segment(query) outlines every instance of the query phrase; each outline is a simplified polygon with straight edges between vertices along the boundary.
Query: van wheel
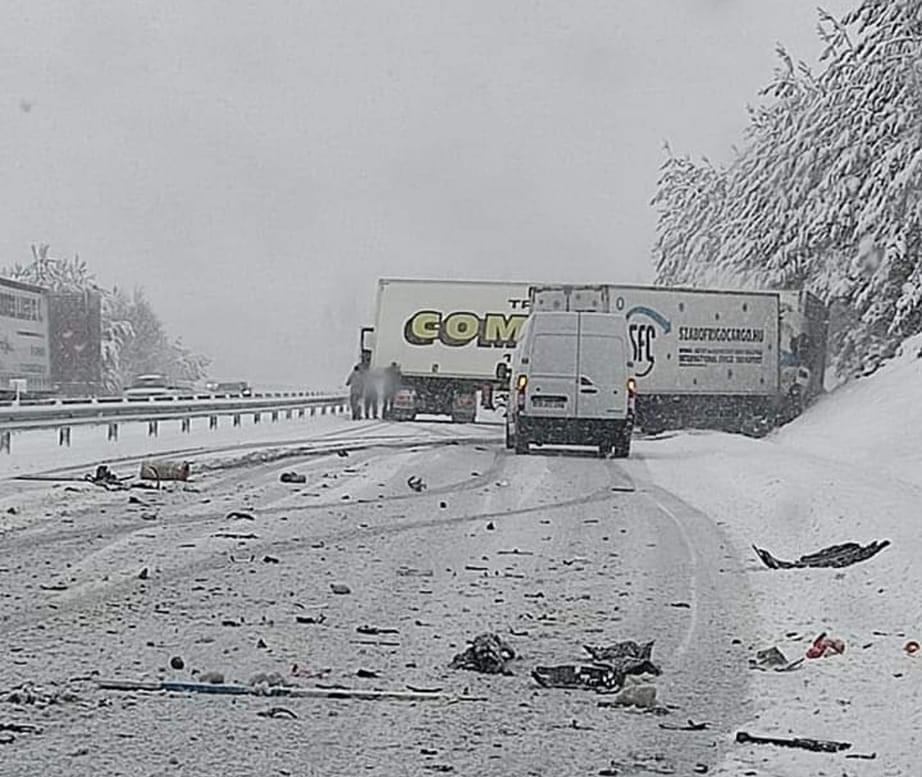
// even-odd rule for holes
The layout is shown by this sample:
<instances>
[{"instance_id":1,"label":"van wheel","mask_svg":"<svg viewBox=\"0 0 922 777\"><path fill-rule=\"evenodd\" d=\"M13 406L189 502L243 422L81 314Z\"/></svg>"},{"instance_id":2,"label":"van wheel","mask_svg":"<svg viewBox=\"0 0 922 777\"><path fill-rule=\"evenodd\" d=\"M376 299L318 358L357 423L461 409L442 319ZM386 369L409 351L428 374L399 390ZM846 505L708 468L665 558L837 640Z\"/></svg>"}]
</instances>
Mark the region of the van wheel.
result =
<instances>
[{"instance_id":1,"label":"van wheel","mask_svg":"<svg viewBox=\"0 0 922 777\"><path fill-rule=\"evenodd\" d=\"M516 455L524 455L529 453L529 442L528 438L523 436L520 434L516 434L514 441L514 447Z\"/></svg>"}]
</instances>

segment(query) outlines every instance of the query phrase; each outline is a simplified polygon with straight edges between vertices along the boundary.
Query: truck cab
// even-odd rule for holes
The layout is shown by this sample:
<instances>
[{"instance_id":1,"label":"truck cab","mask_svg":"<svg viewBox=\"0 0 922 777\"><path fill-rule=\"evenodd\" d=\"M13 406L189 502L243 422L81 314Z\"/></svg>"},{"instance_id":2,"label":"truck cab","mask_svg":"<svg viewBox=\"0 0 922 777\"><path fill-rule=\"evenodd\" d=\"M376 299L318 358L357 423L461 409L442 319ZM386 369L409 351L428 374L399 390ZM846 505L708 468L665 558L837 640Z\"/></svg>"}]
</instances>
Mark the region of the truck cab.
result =
<instances>
[{"instance_id":1,"label":"truck cab","mask_svg":"<svg viewBox=\"0 0 922 777\"><path fill-rule=\"evenodd\" d=\"M507 416L507 445L519 454L528 454L531 445L572 445L597 447L601 456L629 456L634 419L635 386L625 340L625 318L619 314L575 311L533 311L523 328L513 359L511 392Z\"/></svg>"}]
</instances>

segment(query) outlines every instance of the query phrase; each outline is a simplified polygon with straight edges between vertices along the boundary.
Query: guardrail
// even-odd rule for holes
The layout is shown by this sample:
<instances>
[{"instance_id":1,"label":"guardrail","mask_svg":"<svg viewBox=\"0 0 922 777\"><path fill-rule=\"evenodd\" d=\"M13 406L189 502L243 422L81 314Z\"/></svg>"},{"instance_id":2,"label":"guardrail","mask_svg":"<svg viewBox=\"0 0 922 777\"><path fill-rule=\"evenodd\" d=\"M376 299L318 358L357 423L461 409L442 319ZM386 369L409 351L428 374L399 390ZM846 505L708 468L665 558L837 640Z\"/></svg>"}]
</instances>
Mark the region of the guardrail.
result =
<instances>
[{"instance_id":1,"label":"guardrail","mask_svg":"<svg viewBox=\"0 0 922 777\"><path fill-rule=\"evenodd\" d=\"M209 429L217 429L219 416L230 416L234 426L240 426L243 415L251 414L255 423L259 423L263 414L268 413L275 422L283 412L287 418L344 413L347 407L347 397L340 394L299 393L255 394L251 396L200 394L123 398L33 400L16 403L8 402L0 404L0 452L10 453L12 433L53 428L58 429L58 445L70 446L72 426L108 426L108 440L118 441L119 424L147 422L149 436L158 436L161 421L180 420L182 432L189 432L192 418L209 418Z\"/></svg>"}]
</instances>

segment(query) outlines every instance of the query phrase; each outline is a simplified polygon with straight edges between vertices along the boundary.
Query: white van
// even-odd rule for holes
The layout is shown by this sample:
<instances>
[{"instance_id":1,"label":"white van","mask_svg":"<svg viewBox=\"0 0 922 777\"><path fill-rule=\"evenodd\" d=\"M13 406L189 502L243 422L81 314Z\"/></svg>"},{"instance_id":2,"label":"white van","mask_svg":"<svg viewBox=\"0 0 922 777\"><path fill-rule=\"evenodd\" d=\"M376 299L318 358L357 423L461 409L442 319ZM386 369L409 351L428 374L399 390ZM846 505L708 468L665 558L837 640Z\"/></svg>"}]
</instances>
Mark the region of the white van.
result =
<instances>
[{"instance_id":1,"label":"white van","mask_svg":"<svg viewBox=\"0 0 922 777\"><path fill-rule=\"evenodd\" d=\"M506 445L520 454L528 453L530 444L597 446L601 455L629 456L634 419L635 384L631 372L625 340L626 325L624 315L590 312L552 312L534 311L522 328L513 359L512 380L506 427Z\"/></svg>"}]
</instances>

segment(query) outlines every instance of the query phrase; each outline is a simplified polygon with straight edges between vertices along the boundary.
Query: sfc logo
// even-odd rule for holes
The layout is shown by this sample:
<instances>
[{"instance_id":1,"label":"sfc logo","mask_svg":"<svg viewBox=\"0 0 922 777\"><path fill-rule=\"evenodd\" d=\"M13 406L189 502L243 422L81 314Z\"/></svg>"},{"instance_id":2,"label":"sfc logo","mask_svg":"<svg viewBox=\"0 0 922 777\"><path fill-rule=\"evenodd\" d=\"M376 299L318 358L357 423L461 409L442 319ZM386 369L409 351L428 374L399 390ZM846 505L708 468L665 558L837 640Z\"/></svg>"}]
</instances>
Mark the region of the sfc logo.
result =
<instances>
[{"instance_id":1,"label":"sfc logo","mask_svg":"<svg viewBox=\"0 0 922 777\"><path fill-rule=\"evenodd\" d=\"M659 329L665 335L671 331L671 322L658 312L645 306L635 306L626 313L629 337L632 349L632 360L636 369L635 375L639 378L649 375L655 367L655 357L653 345Z\"/></svg>"}]
</instances>

